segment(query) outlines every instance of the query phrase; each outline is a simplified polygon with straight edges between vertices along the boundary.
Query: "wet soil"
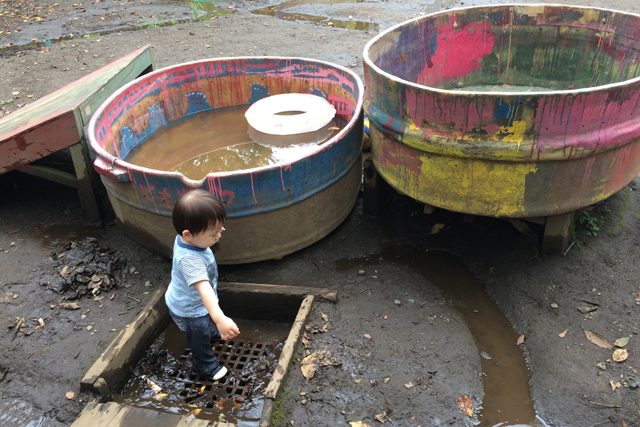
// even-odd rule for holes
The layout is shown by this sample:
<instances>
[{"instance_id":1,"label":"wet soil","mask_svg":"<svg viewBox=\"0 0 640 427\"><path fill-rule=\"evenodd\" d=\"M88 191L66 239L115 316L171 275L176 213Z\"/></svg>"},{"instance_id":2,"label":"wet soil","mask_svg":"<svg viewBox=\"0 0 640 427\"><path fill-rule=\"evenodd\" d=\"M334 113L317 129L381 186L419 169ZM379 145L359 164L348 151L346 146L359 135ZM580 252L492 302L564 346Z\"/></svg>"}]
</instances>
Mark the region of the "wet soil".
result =
<instances>
[{"instance_id":1,"label":"wet soil","mask_svg":"<svg viewBox=\"0 0 640 427\"><path fill-rule=\"evenodd\" d=\"M478 422L478 411L471 419L458 408L458 398L466 395L482 411L489 410L482 351L493 357L474 337L476 333L440 281L455 281L463 266L453 267L449 279L432 277L408 254L436 250L455 255L482 285L516 330L501 337L510 342L524 334L523 351L530 370L530 392L537 415L552 426L640 425L639 359L639 309L634 293L640 292L639 268L640 248L640 178L589 212L599 228L596 236L587 234L588 217L576 227L575 242L565 256L543 257L507 222L480 217L467 224L462 215L438 210L427 216L416 202L400 198L378 218L363 217L361 199L346 221L322 241L281 260L220 268L222 280L328 287L339 291L338 304L317 303L311 315L305 348L301 348L274 415L274 425L342 425L359 420L373 426L381 419L394 425L471 425ZM116 225L96 230L87 225L75 191L12 171L0 177L0 313L5 332L0 335L0 414L16 414L17 410L45 425L69 425L92 396L79 392L81 377L118 332L137 315L155 288L169 283L170 262L130 241ZM182 2L96 2L82 5L60 1L52 13L39 12L43 19L20 24L23 29L1 34L0 45L15 44L0 51L0 117L104 65L142 45L152 44L156 67L216 56L269 55L300 56L330 61L351 68L362 75L362 48L378 31L407 18L451 6L489 3L444 1L366 2L292 5L286 13L310 15L318 19L293 21L250 11L276 5L277 1L243 1L216 4L229 15L186 22L194 13ZM64 265L55 263L66 245L85 241L86 236L97 238L98 246L85 254L99 257L102 252L126 261L125 277L106 292L75 295L72 283L63 293L43 283L43 276L57 277ZM604 335L610 341L630 336L627 361L613 362L612 351L589 343L582 328ZM298 367L302 356L325 349L329 364L321 364L313 379L306 381ZM141 21L161 18L176 25L134 30ZM331 20L368 23L364 30L330 27ZM616 3L615 8L640 13L638 2L625 0ZM389 248L403 248L397 259L383 256ZM62 36L69 38L48 45L32 44ZM4 1L3 7L21 8L25 3ZM59 303L78 303L78 310L63 309ZM611 7L608 3L584 0L578 3ZM582 314L577 307L596 306L597 310ZM0 13L5 25L19 26ZM15 333L16 325L23 318L22 332ZM431 233L435 224L445 225L436 233ZM27 4L24 15L36 13ZM97 272L103 281L108 271Z\"/></svg>"}]
</instances>

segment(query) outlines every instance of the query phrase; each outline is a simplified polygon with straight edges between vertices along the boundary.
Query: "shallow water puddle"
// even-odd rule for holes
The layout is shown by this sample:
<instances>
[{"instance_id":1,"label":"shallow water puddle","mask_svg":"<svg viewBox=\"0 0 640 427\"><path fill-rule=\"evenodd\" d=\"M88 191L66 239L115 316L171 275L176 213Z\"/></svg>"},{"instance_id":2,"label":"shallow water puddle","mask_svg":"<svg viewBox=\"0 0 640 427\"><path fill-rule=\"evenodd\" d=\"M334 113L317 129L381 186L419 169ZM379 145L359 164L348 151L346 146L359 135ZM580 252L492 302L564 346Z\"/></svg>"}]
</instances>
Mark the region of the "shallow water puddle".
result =
<instances>
[{"instance_id":1,"label":"shallow water puddle","mask_svg":"<svg viewBox=\"0 0 640 427\"><path fill-rule=\"evenodd\" d=\"M257 426L262 415L263 403L262 395L274 370L291 325L283 322L235 320L242 332L240 337L225 343L217 342L213 351L221 355L220 359L230 372L222 380L215 382L202 378L193 369L184 334L171 322L167 328L150 347L136 367L120 394L114 394L114 401L130 405L169 413L193 416L200 419L233 423L241 427ZM154 390L150 384L157 385L161 390Z\"/></svg>"},{"instance_id":2,"label":"shallow water puddle","mask_svg":"<svg viewBox=\"0 0 640 427\"><path fill-rule=\"evenodd\" d=\"M244 115L249 106L243 106L239 108L196 113L177 123L158 129L151 137L132 149L125 157L126 161L132 164L158 170L164 170L183 173L187 177L194 180L201 180L209 173L242 170L294 162L316 151L320 145L334 137L347 123L339 114L331 123L317 131L287 136L280 136L264 134L250 127Z\"/></svg>"},{"instance_id":3,"label":"shallow water puddle","mask_svg":"<svg viewBox=\"0 0 640 427\"><path fill-rule=\"evenodd\" d=\"M64 427L67 425L47 417L40 411L27 402L17 399L8 399L0 398L0 426L7 427Z\"/></svg>"},{"instance_id":4,"label":"shallow water puddle","mask_svg":"<svg viewBox=\"0 0 640 427\"><path fill-rule=\"evenodd\" d=\"M377 254L361 258L347 258L338 260L335 265L339 272L360 266L386 264L405 265L415 269L443 291L461 314L469 328L481 356L483 375L484 396L482 406L476 414L481 426L545 426L535 412L529 389L529 373L522 350L516 344L518 336L507 319L495 303L485 291L483 286L457 257L449 253L438 251L418 252L406 247L390 247Z\"/></svg>"}]
</instances>

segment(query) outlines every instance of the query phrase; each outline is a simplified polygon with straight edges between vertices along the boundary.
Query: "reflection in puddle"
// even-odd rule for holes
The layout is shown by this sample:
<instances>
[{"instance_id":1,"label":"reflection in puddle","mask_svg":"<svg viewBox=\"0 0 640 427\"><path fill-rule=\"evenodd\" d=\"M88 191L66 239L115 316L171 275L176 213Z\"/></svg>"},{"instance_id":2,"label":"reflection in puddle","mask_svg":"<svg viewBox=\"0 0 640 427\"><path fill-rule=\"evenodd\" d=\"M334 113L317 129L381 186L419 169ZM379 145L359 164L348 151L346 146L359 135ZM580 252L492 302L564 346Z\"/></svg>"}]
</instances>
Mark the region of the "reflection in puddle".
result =
<instances>
[{"instance_id":1,"label":"reflection in puddle","mask_svg":"<svg viewBox=\"0 0 640 427\"><path fill-rule=\"evenodd\" d=\"M340 271L357 267L387 263L408 266L416 270L441 289L454 304L463 317L472 334L481 357L483 376L484 398L477 417L481 426L546 426L535 412L529 389L529 373L522 350L516 345L518 336L507 319L492 299L485 291L483 286L457 257L449 253L437 251L418 252L414 249L405 247L390 247L377 254L366 257L341 259L336 262L336 268Z\"/></svg>"},{"instance_id":2,"label":"reflection in puddle","mask_svg":"<svg viewBox=\"0 0 640 427\"><path fill-rule=\"evenodd\" d=\"M318 146L330 140L347 124L345 119L337 114L334 121L318 131L295 135L285 136L266 135L250 128L244 114L249 106L243 106L232 109L197 113L175 124L165 126L158 130L147 140L135 147L126 155L125 160L130 163L151 169L184 173L186 177L195 180L201 180L209 173L244 170L267 166L289 164L305 157L318 150Z\"/></svg>"},{"instance_id":3,"label":"reflection in puddle","mask_svg":"<svg viewBox=\"0 0 640 427\"><path fill-rule=\"evenodd\" d=\"M24 401L16 399L8 399L0 398L0 426L7 427L64 427L67 425L50 418L45 417L43 413Z\"/></svg>"}]
</instances>

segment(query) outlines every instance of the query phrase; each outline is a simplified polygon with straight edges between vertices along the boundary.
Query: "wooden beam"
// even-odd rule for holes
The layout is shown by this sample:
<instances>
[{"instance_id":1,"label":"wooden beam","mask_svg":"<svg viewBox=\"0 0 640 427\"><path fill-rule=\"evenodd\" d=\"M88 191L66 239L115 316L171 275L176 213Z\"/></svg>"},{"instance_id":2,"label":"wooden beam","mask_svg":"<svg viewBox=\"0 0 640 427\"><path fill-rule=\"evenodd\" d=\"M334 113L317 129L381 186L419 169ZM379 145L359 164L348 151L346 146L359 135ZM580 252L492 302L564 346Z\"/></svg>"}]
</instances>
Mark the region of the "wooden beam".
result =
<instances>
[{"instance_id":1,"label":"wooden beam","mask_svg":"<svg viewBox=\"0 0 640 427\"><path fill-rule=\"evenodd\" d=\"M45 179L67 186L78 189L79 185L75 175L47 166L33 165L24 165L18 169L20 172Z\"/></svg>"},{"instance_id":2,"label":"wooden beam","mask_svg":"<svg viewBox=\"0 0 640 427\"><path fill-rule=\"evenodd\" d=\"M544 254L554 254L563 253L567 248L572 236L572 229L575 212L571 212L563 214L550 216L547 217L541 251Z\"/></svg>"},{"instance_id":3,"label":"wooden beam","mask_svg":"<svg viewBox=\"0 0 640 427\"><path fill-rule=\"evenodd\" d=\"M296 286L277 285L271 284L260 284L231 282L218 282L218 292L242 293L257 294L268 294L278 296L291 297L291 296L303 298L309 295L313 295L319 300L333 303L337 303L337 291L324 288Z\"/></svg>"}]
</instances>

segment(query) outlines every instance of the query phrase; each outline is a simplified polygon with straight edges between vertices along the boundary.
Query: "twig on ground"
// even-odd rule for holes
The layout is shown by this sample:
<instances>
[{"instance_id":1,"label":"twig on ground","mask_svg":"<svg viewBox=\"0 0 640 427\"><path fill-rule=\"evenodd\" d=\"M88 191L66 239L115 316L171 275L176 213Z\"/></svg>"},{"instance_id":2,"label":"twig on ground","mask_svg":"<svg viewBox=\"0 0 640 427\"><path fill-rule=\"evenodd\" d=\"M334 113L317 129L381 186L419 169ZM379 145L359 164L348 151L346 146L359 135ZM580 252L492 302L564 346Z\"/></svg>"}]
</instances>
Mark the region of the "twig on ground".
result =
<instances>
[{"instance_id":1,"label":"twig on ground","mask_svg":"<svg viewBox=\"0 0 640 427\"><path fill-rule=\"evenodd\" d=\"M589 403L594 405L599 406L610 408L621 408L621 406L617 405L613 405L600 403L587 400Z\"/></svg>"},{"instance_id":2,"label":"twig on ground","mask_svg":"<svg viewBox=\"0 0 640 427\"><path fill-rule=\"evenodd\" d=\"M365 289L361 291L355 296L358 296L364 292L369 290L371 289Z\"/></svg>"},{"instance_id":3,"label":"twig on ground","mask_svg":"<svg viewBox=\"0 0 640 427\"><path fill-rule=\"evenodd\" d=\"M129 295L127 295L127 297L139 303L140 303L140 300Z\"/></svg>"},{"instance_id":4,"label":"twig on ground","mask_svg":"<svg viewBox=\"0 0 640 427\"><path fill-rule=\"evenodd\" d=\"M610 423L611 422L608 418L607 420L602 421L591 425L590 427L595 427L602 424L606 423Z\"/></svg>"}]
</instances>

